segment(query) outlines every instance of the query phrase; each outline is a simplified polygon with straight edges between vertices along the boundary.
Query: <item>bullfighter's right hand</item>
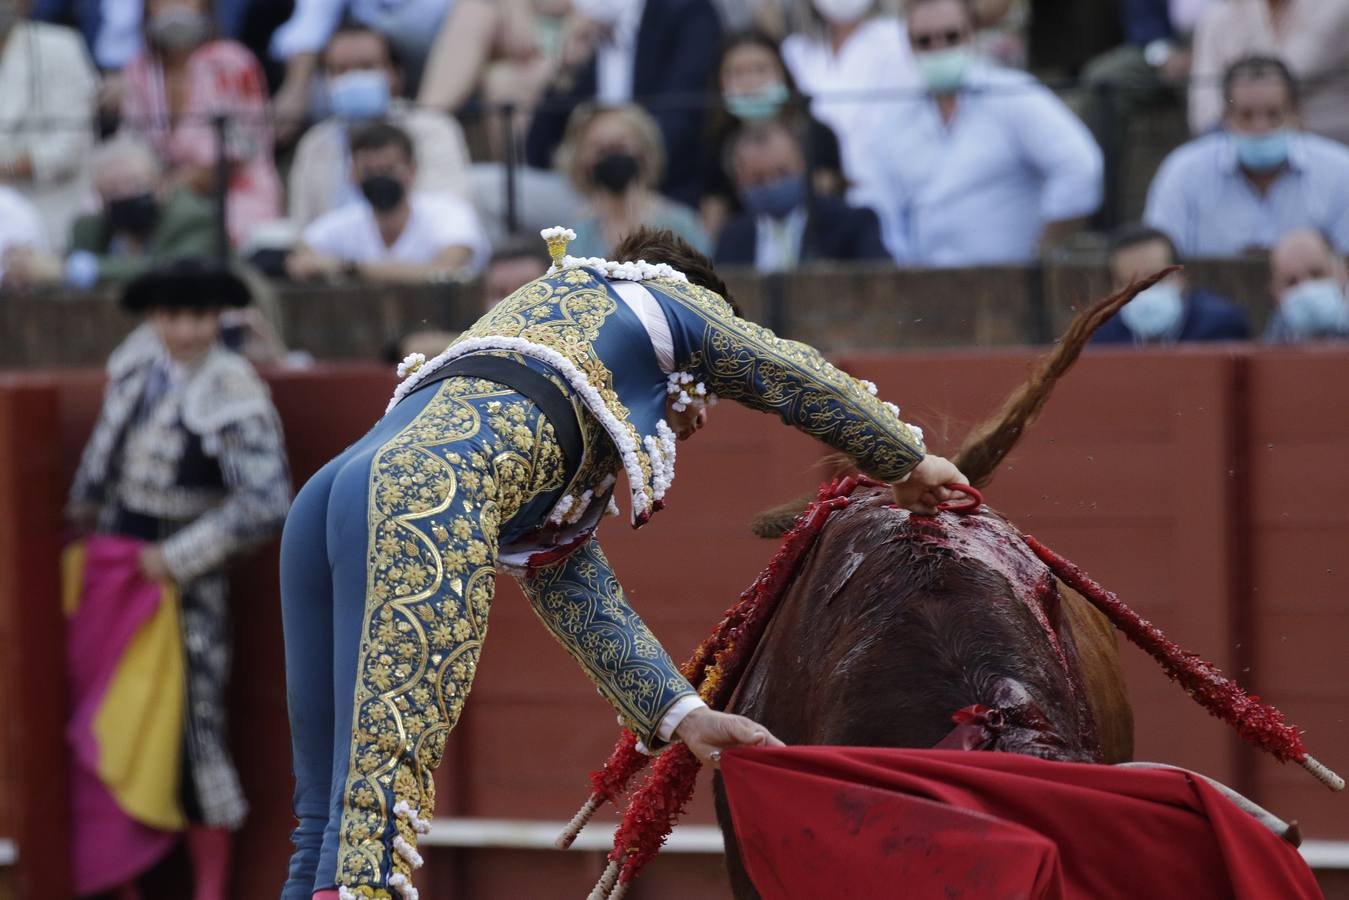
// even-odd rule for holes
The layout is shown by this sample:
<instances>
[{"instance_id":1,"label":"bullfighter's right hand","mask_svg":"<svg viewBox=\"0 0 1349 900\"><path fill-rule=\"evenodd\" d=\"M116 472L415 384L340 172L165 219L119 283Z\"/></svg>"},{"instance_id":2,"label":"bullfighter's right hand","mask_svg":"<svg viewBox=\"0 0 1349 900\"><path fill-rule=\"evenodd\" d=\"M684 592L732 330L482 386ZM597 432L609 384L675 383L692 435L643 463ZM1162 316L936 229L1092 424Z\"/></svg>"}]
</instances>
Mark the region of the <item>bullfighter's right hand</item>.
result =
<instances>
[{"instance_id":1,"label":"bullfighter's right hand","mask_svg":"<svg viewBox=\"0 0 1349 900\"><path fill-rule=\"evenodd\" d=\"M715 711L705 707L700 707L689 712L680 723L675 733L703 764L719 768L720 752L725 749L741 746L757 746L778 747L785 746L763 726L743 716Z\"/></svg>"},{"instance_id":2,"label":"bullfighter's right hand","mask_svg":"<svg viewBox=\"0 0 1349 900\"><path fill-rule=\"evenodd\" d=\"M897 505L919 515L936 515L940 504L956 498L958 494L947 486L953 484L969 484L968 480L953 463L943 457L928 455L913 469L907 479L892 486Z\"/></svg>"}]
</instances>

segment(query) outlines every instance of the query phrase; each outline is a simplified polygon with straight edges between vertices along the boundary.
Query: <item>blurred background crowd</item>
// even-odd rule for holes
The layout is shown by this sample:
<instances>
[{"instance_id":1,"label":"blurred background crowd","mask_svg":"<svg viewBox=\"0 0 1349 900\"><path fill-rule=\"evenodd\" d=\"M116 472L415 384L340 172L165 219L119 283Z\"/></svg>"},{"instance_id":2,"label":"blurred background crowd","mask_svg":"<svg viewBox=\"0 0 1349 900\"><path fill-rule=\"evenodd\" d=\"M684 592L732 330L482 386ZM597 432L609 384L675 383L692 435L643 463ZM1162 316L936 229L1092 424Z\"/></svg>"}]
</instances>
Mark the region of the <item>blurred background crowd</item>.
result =
<instances>
[{"instance_id":1,"label":"blurred background crowd","mask_svg":"<svg viewBox=\"0 0 1349 900\"><path fill-rule=\"evenodd\" d=\"M577 229L576 255L604 255L635 225L666 226L726 264L779 273L817 262L933 267L1031 264L1084 245L1108 252L1117 282L1174 259L1271 253L1275 309L1263 336L1282 341L1349 334L1343 257L1349 241L1349 15L1347 0L1129 0L1089 5L1056 0L91 0L0 0L0 268L3 290L88 290L184 255L246 264L271 280L430 283L487 278L496 298L543 270L536 230L562 222ZM1243 312L1177 277L1144 296L1103 339L1142 342L1249 337ZM1156 126L1183 121L1188 135ZM263 335L265 311L248 314Z\"/></svg>"}]
</instances>

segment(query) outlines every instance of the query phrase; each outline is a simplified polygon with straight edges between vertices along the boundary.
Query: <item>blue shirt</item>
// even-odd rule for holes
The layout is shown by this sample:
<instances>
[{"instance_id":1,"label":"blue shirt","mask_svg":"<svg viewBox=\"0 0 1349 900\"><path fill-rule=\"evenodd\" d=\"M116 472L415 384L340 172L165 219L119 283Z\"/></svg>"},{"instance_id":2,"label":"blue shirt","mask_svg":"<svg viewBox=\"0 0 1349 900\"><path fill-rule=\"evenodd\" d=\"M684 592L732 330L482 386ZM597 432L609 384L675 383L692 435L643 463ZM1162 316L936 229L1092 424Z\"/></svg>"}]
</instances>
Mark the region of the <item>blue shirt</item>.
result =
<instances>
[{"instance_id":1,"label":"blue shirt","mask_svg":"<svg viewBox=\"0 0 1349 900\"><path fill-rule=\"evenodd\" d=\"M874 118L860 170L853 173L857 187L853 205L869 205L880 214L887 247L900 265L949 266L1028 263L1035 257L1039 235L1047 222L1084 217L1098 208L1103 191L1101 153L1086 127L1053 93L1026 74L981 63L972 68L949 125L943 122L934 99L925 92L895 104L886 104Z\"/></svg>"},{"instance_id":2,"label":"blue shirt","mask_svg":"<svg viewBox=\"0 0 1349 900\"><path fill-rule=\"evenodd\" d=\"M1182 145L1165 159L1149 190L1144 221L1170 235L1183 257L1234 257L1251 248L1269 248L1291 230L1308 226L1326 232L1339 252L1349 252L1349 148L1334 141L1302 132L1291 135L1289 164L1262 197L1238 167L1233 141L1226 132L1215 132Z\"/></svg>"}]
</instances>

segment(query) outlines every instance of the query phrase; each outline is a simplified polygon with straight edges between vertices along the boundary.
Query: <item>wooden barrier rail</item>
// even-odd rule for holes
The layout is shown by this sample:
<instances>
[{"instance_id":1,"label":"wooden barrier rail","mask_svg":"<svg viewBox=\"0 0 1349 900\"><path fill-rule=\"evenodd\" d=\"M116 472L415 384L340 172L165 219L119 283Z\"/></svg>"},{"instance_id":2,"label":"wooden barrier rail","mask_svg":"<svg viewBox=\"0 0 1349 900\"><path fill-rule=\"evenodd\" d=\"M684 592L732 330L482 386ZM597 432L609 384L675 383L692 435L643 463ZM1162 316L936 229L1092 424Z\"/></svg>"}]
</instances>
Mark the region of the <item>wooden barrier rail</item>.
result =
<instances>
[{"instance_id":1,"label":"wooden barrier rail","mask_svg":"<svg viewBox=\"0 0 1349 900\"><path fill-rule=\"evenodd\" d=\"M1044 343L1060 332L1080 305L1109 291L1108 278L1100 261L1056 263L1042 267L935 270L899 270L888 266L816 267L784 277L764 277L745 271L728 271L730 287L749 318L830 352L984 346L1008 347ZM412 287L337 285L322 287L271 286L258 282L288 344L322 359L378 359L397 338L418 328L463 330L481 314L483 303L480 285L431 285ZM0 368L98 366L136 321L118 309L112 294L41 294L0 295ZM1267 269L1262 260L1195 261L1189 268L1194 281L1247 307L1258 333L1268 313Z\"/></svg>"}]
</instances>

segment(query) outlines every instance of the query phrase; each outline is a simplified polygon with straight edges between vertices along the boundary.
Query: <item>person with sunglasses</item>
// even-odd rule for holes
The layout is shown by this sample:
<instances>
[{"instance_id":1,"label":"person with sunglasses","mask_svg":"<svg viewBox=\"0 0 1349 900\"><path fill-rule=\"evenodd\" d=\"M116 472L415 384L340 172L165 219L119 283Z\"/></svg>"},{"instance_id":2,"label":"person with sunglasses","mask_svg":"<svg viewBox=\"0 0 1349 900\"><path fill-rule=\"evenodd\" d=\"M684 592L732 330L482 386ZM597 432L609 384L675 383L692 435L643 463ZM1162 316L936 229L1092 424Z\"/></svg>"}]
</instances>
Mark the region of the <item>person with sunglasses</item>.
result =
<instances>
[{"instance_id":1,"label":"person with sunglasses","mask_svg":"<svg viewBox=\"0 0 1349 900\"><path fill-rule=\"evenodd\" d=\"M872 206L881 215L887 245L898 263L916 266L960 266L1027 263L1058 244L1100 205L1103 188L1103 155L1085 126L1053 93L1024 72L1004 68L981 56L975 46L976 14L969 0L914 0L907 9L907 32L921 86L900 103L883 107L872 119L863 155L865 170L855 174L857 202Z\"/></svg>"}]
</instances>

